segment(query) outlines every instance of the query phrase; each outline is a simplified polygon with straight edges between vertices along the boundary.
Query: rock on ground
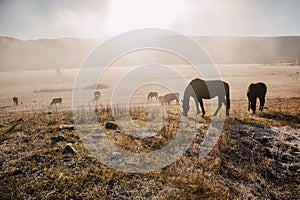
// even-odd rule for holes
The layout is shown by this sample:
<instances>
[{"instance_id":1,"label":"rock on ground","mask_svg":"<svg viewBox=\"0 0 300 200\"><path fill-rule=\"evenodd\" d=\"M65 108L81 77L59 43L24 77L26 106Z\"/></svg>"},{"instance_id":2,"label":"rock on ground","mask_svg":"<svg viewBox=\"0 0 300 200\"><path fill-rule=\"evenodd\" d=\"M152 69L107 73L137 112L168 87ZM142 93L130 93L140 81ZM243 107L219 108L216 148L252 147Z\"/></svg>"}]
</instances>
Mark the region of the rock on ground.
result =
<instances>
[{"instance_id":1,"label":"rock on ground","mask_svg":"<svg viewBox=\"0 0 300 200\"><path fill-rule=\"evenodd\" d=\"M69 144L65 144L67 145L65 146L63 151L62 154L65 154L69 153L73 154L77 154L76 150L72 147L72 144L68 143Z\"/></svg>"},{"instance_id":2,"label":"rock on ground","mask_svg":"<svg viewBox=\"0 0 300 200\"><path fill-rule=\"evenodd\" d=\"M112 121L108 121L107 123L106 121L105 128L111 130L116 130L118 127L117 123Z\"/></svg>"}]
</instances>

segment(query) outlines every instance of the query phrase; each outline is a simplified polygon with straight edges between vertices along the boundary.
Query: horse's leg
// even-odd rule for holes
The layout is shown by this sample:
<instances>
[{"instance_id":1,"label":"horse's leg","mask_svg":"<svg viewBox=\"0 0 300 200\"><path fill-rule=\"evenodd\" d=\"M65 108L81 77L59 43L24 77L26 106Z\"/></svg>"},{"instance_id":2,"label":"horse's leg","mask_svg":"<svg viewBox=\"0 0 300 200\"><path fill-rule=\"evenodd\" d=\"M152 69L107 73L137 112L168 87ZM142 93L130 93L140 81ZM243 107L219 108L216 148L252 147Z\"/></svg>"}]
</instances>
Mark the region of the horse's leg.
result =
<instances>
[{"instance_id":1,"label":"horse's leg","mask_svg":"<svg viewBox=\"0 0 300 200\"><path fill-rule=\"evenodd\" d=\"M262 101L262 110L260 111L263 111L265 102L265 96L263 96Z\"/></svg>"},{"instance_id":2,"label":"horse's leg","mask_svg":"<svg viewBox=\"0 0 300 200\"><path fill-rule=\"evenodd\" d=\"M223 97L222 101L226 109L226 116L230 115L229 114L229 110L228 106L226 102L226 99L224 98Z\"/></svg>"},{"instance_id":3,"label":"horse's leg","mask_svg":"<svg viewBox=\"0 0 300 200\"><path fill-rule=\"evenodd\" d=\"M251 103L251 105L252 109L254 115L256 111L256 109L257 97L255 97L255 98Z\"/></svg>"},{"instance_id":4,"label":"horse's leg","mask_svg":"<svg viewBox=\"0 0 300 200\"><path fill-rule=\"evenodd\" d=\"M203 99L200 99L199 101L202 111L202 116L204 116L206 114L203 103ZM199 108L198 108L197 112L199 115L200 111L199 113Z\"/></svg>"},{"instance_id":5,"label":"horse's leg","mask_svg":"<svg viewBox=\"0 0 300 200\"><path fill-rule=\"evenodd\" d=\"M261 97L260 98L260 111L263 111L265 101L265 97L263 96Z\"/></svg>"},{"instance_id":6,"label":"horse's leg","mask_svg":"<svg viewBox=\"0 0 300 200\"><path fill-rule=\"evenodd\" d=\"M196 114L197 116L200 112L199 108L199 104L197 98L194 98L196 108L197 112Z\"/></svg>"},{"instance_id":7,"label":"horse's leg","mask_svg":"<svg viewBox=\"0 0 300 200\"><path fill-rule=\"evenodd\" d=\"M225 106L225 99L223 98L218 97L218 105L217 109L213 115L214 116L216 116L220 109L222 105L222 101L223 102Z\"/></svg>"},{"instance_id":8,"label":"horse's leg","mask_svg":"<svg viewBox=\"0 0 300 200\"><path fill-rule=\"evenodd\" d=\"M229 114L229 107L228 106L225 98L224 97L222 101L226 109L226 116L230 115Z\"/></svg>"},{"instance_id":9,"label":"horse's leg","mask_svg":"<svg viewBox=\"0 0 300 200\"><path fill-rule=\"evenodd\" d=\"M248 111L250 111L251 103L250 99L248 97Z\"/></svg>"}]
</instances>

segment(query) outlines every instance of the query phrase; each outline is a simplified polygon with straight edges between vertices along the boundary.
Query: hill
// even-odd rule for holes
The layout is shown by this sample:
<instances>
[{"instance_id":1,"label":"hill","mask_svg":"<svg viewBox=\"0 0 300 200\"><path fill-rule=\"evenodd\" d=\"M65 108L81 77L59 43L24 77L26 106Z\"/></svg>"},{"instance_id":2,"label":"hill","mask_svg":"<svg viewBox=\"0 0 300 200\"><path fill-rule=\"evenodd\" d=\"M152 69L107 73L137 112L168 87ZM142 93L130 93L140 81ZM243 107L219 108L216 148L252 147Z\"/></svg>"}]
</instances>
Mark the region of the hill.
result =
<instances>
[{"instance_id":1,"label":"hill","mask_svg":"<svg viewBox=\"0 0 300 200\"><path fill-rule=\"evenodd\" d=\"M100 40L90 39L77 39L73 38L53 39L25 40L21 40L13 38L4 37L0 37L0 70L3 71L19 70L40 69L47 69L70 68L75 68L79 66L84 60L90 51L97 46Z\"/></svg>"},{"instance_id":2,"label":"hill","mask_svg":"<svg viewBox=\"0 0 300 200\"><path fill-rule=\"evenodd\" d=\"M0 71L43 69L78 68L92 50L100 44L105 39L87 39L71 38L49 39L27 40L22 40L6 37L0 37ZM203 46L212 58L215 63L271 63L286 62L295 63L300 57L300 36L264 37L235 37L213 36L192 36L191 38ZM122 65L128 65L142 63L148 60L155 62L162 62L168 64L179 64L183 62L179 59L175 59L174 56L157 54L152 52L150 56L142 52L128 56L128 57L122 60Z\"/></svg>"},{"instance_id":3,"label":"hill","mask_svg":"<svg viewBox=\"0 0 300 200\"><path fill-rule=\"evenodd\" d=\"M271 63L286 62L293 62L300 58L300 36L293 36L271 37L209 37L193 37L197 42L203 45L216 63L266 63L273 62Z\"/></svg>"}]
</instances>

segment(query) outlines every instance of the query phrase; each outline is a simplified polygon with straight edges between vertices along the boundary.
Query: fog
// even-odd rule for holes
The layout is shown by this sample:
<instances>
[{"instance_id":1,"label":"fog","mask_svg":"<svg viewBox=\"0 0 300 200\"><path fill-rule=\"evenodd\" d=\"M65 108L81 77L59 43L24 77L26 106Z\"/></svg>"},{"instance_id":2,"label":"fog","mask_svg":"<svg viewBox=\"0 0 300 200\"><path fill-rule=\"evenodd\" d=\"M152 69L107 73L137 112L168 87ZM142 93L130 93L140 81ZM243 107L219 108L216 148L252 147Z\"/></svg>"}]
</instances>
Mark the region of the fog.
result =
<instances>
[{"instance_id":1,"label":"fog","mask_svg":"<svg viewBox=\"0 0 300 200\"><path fill-rule=\"evenodd\" d=\"M24 41L11 38L0 37L0 71L24 70L41 69L79 68L86 58L98 45L102 43L105 39L100 40L92 39L52 39L30 40ZM293 63L300 58L300 37L234 37L208 36L204 37L194 36L190 38L194 40L205 49L215 63L228 63L232 64L243 63L259 63L263 64L285 62ZM167 52L156 50L151 51L141 50L130 53L115 62L114 65L134 65L150 63L173 64L185 64L185 60Z\"/></svg>"},{"instance_id":2,"label":"fog","mask_svg":"<svg viewBox=\"0 0 300 200\"><path fill-rule=\"evenodd\" d=\"M92 38L100 38L104 36L110 36L133 29L151 27L169 29L188 35L210 35L243 36L267 36L290 35L299 35L300 31L300 26L298 22L300 15L299 10L300 2L296 0L288 0L284 1L278 0L255 0L251 1L245 0L229 0L225 1L213 0L166 0L162 1L156 0L129 0L125 1L121 0L100 0L74 1L70 2L65 0L57 1L39 1L35 0L21 1L5 1L0 1L0 24L1 26L0 35L13 37L21 39L56 38L69 37Z\"/></svg>"},{"instance_id":3,"label":"fog","mask_svg":"<svg viewBox=\"0 0 300 200\"><path fill-rule=\"evenodd\" d=\"M167 0L163 1L155 0L150 1L132 0L102 0L74 1L70 2L65 0L57 1L38 1L34 0L22 1L0 1L0 71L36 69L78 68L95 47L108 38L123 32L139 28L157 28L170 29L190 37L204 47L215 63L257 63L280 62L293 62L300 58L299 47L299 37L276 37L299 35L300 31L300 26L298 22L300 15L299 9L300 1L294 0L281 1L277 0L230 0L226 1L212 0ZM149 59L166 63L183 63L178 59L164 54L164 58L153 52L147 55L136 52L123 59L123 63L118 64L130 65Z\"/></svg>"}]
</instances>

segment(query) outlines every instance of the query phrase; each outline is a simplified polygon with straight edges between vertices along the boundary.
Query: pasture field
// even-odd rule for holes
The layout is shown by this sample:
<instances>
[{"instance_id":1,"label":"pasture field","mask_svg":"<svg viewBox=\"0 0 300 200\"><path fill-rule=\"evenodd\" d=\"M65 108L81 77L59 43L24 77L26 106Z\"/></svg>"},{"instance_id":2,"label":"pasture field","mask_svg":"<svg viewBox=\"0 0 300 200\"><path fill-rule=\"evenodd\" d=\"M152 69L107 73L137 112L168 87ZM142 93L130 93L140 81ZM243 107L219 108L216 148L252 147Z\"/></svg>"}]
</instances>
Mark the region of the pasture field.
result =
<instances>
[{"instance_id":1,"label":"pasture field","mask_svg":"<svg viewBox=\"0 0 300 200\"><path fill-rule=\"evenodd\" d=\"M192 144L184 155L170 165L161 169L147 173L125 173L107 167L98 160L92 157L83 144L76 130L62 130L58 128L62 124L74 124L72 111L44 111L5 113L0 116L0 187L1 199L246 199L250 198L267 199L300 199L300 123L299 98L267 100L266 105L267 109L254 115L246 111L248 105L243 101L237 101L232 104L231 113L226 119L222 134L213 150L203 159L198 157L198 151L209 124L211 112L205 118L199 117L197 124L197 134ZM173 105L165 107L169 117L158 138L152 138L142 141L124 134L121 130L104 130L105 121L113 120L110 109L99 109L97 116L100 125L107 135L115 139L117 145L125 149L142 152L163 145L171 140L170 133L176 131L176 124L182 117L179 105ZM69 142L76 150L78 154L62 154L64 147ZM141 121L149 120L145 112L132 111L132 115ZM63 134L65 140L53 143L50 138Z\"/></svg>"},{"instance_id":2,"label":"pasture field","mask_svg":"<svg viewBox=\"0 0 300 200\"><path fill-rule=\"evenodd\" d=\"M161 169L145 173L128 173L109 168L92 156L84 144L77 130L63 129L59 125L74 125L74 117L71 109L73 88L78 70L70 69L15 72L0 72L0 199L300 199L300 89L299 84L300 68L296 66L265 66L257 64L238 65L217 65L223 79L230 84L231 106L230 114L226 119L222 133L212 151L204 158L199 158L199 149L209 126L212 111L208 99L204 102L207 113L205 117L198 116L196 122L196 136L186 152L175 162ZM163 147L172 140L178 129L178 123L183 119L181 105L165 105L166 116L163 126L158 135L144 139L139 139L126 134L122 129L105 130L105 122L114 120L112 111L107 105L114 86L123 75L130 71L131 67L112 67L107 71L98 88L101 92L101 106L96 115L100 127L106 135L113 139L114 143L121 148L134 152L148 152ZM169 92L165 87L146 85L134 91L131 101L133 107L129 114L137 126L144 126L150 121L147 97L149 91L156 90L160 95ZM250 82L264 81L268 87L265 110L254 115L247 111L246 90ZM195 78L195 70L182 66L172 66L188 80ZM60 97L64 99L61 105L50 106L51 98ZM77 153L63 153L66 144L71 144ZM13 96L19 97L20 106L13 106ZM185 85L178 88L182 99L182 91ZM63 136L63 139L56 141L55 136ZM171 80L175 77L165 77Z\"/></svg>"},{"instance_id":3,"label":"pasture field","mask_svg":"<svg viewBox=\"0 0 300 200\"><path fill-rule=\"evenodd\" d=\"M72 104L72 95L78 69L61 69L59 72L55 70L41 70L27 71L5 72L0 72L0 112L3 112L16 110L13 106L12 97L17 96L22 104L18 107L17 111L28 110L48 110L52 98L57 97L63 97L63 103L61 108L66 109L70 109ZM252 82L257 82L261 81L265 82L268 87L267 98L271 99L278 98L284 98L299 97L300 91L299 83L300 77L300 70L299 66L286 66L282 65L268 66L257 64L230 64L226 65L218 65L216 66L220 73L223 80L229 83L231 91L231 100L245 100L247 87ZM108 97L112 95L113 88L124 75L134 68L133 67L117 66L111 66L105 73L100 81L101 99L102 104L106 105L110 100ZM136 91L137 102L146 102L149 91L155 90L161 95L171 92L162 87L155 87L158 85L146 85ZM184 77L188 82L194 78L200 78L191 66L176 65L170 67ZM181 99L186 85L179 85L175 88L180 94ZM170 77L164 73L160 79L167 79L172 82L177 77ZM141 76L137 76L134 82L145 78L145 74L141 74Z\"/></svg>"}]
</instances>

